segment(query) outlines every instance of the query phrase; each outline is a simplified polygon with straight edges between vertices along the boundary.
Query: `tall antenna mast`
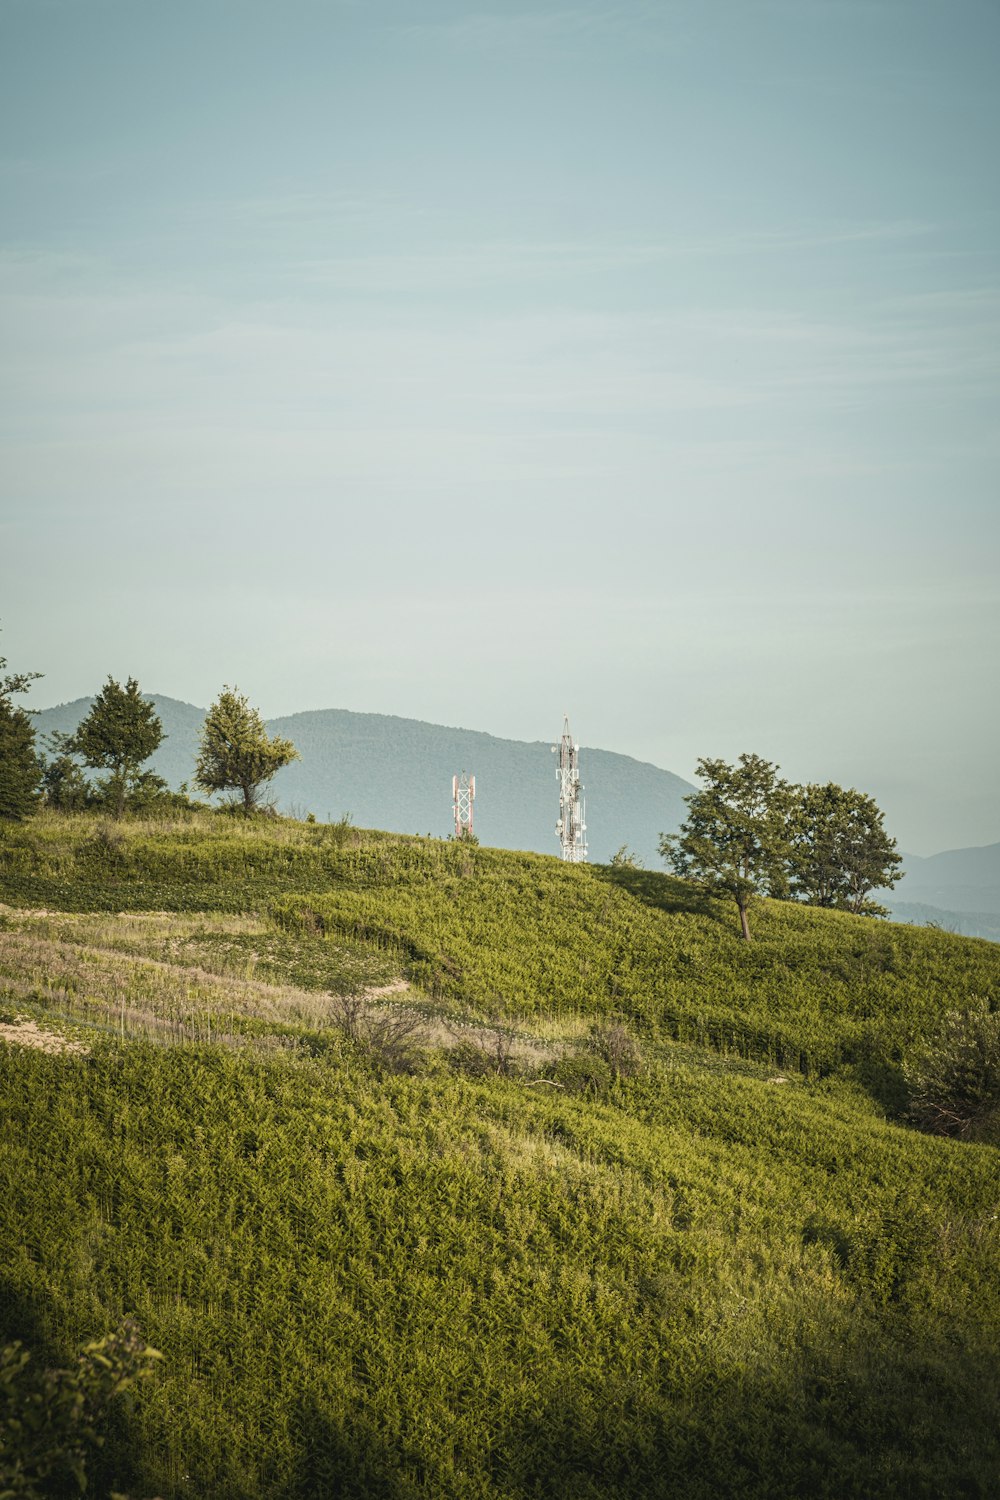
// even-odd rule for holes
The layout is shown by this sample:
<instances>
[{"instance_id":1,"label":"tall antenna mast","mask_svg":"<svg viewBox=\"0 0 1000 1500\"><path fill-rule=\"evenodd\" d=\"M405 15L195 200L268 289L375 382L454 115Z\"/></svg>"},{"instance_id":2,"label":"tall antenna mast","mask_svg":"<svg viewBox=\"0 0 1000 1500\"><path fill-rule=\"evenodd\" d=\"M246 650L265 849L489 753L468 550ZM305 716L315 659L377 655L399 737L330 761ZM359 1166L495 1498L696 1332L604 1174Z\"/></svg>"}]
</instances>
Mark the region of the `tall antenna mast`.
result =
<instances>
[{"instance_id":1,"label":"tall antenna mast","mask_svg":"<svg viewBox=\"0 0 1000 1500\"><path fill-rule=\"evenodd\" d=\"M453 804L455 835L456 839L473 837L473 808L475 797L475 778L464 771L459 775L453 776Z\"/></svg>"},{"instance_id":2,"label":"tall antenna mast","mask_svg":"<svg viewBox=\"0 0 1000 1500\"><path fill-rule=\"evenodd\" d=\"M555 828L560 839L562 860L572 862L583 862L587 860L585 806L579 774L579 745L572 740L568 716L564 716L563 732L560 745L551 747L559 757L557 772L560 788L560 816Z\"/></svg>"}]
</instances>

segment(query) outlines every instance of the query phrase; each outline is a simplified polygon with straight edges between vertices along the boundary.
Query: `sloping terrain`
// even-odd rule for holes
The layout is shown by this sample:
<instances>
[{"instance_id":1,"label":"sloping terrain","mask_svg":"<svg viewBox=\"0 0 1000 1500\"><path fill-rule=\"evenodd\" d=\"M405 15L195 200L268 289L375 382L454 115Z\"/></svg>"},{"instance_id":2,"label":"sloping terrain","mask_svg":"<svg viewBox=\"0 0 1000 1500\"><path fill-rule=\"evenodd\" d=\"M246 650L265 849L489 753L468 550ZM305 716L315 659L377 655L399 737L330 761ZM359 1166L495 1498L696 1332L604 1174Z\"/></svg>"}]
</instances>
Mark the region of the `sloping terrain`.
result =
<instances>
[{"instance_id":1,"label":"sloping terrain","mask_svg":"<svg viewBox=\"0 0 1000 1500\"><path fill-rule=\"evenodd\" d=\"M2 1330L54 1362L131 1316L164 1357L157 1375L109 1420L90 1490L181 1497L865 1496L991 1496L1000 1462L998 1149L920 1135L905 1123L905 1062L951 1009L999 997L997 948L957 937L765 902L756 913L753 944L740 944L732 913L666 876L335 827L199 815L162 824L44 816L0 833L0 1037ZM45 1052L16 1038L29 1024L82 1050Z\"/></svg>"}]
</instances>

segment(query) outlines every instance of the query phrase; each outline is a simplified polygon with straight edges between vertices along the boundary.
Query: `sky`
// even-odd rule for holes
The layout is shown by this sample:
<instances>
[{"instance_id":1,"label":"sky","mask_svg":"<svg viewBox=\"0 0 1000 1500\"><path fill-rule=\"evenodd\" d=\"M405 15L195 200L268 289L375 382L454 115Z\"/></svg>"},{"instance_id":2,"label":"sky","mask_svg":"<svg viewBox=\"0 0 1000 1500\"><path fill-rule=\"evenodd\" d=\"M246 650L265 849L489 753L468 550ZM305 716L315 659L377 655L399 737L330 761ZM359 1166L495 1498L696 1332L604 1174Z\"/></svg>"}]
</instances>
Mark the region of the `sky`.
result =
<instances>
[{"instance_id":1,"label":"sky","mask_svg":"<svg viewBox=\"0 0 1000 1500\"><path fill-rule=\"evenodd\" d=\"M557 739L566 711L578 738L693 778L698 758L764 754L794 780L852 784L876 797L901 848L917 854L1000 840L997 664L1000 413L1000 7L992 0L353 0L0 0L0 651L14 669L44 672L28 703L39 708L94 693L108 675L202 706L236 683L268 717L325 706L395 714L531 740Z\"/></svg>"}]
</instances>

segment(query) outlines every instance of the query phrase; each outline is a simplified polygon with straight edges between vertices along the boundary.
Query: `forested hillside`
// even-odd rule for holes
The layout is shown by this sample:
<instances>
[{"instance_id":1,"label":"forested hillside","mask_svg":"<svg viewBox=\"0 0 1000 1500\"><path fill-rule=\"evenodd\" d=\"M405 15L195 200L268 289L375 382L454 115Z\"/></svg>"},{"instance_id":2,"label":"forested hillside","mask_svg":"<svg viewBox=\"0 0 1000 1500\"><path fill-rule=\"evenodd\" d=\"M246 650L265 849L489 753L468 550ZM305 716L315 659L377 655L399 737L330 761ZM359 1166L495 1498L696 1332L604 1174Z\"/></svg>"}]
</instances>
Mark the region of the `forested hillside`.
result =
<instances>
[{"instance_id":1,"label":"forested hillside","mask_svg":"<svg viewBox=\"0 0 1000 1500\"><path fill-rule=\"evenodd\" d=\"M70 1364L78 1348L131 1320L161 1356L149 1378L105 1409L87 1462L94 1494L222 1497L838 1496L991 1496L1000 1459L996 1353L1000 1311L996 1120L982 1116L968 1140L921 1134L911 1117L914 1070L952 1013L996 1005L1000 967L993 945L785 904L764 903L750 944L740 942L730 909L699 898L688 883L630 868L567 867L552 858L327 826L196 813L161 823L47 815L0 831L3 1338L23 1340L37 1366Z\"/></svg>"}]
</instances>

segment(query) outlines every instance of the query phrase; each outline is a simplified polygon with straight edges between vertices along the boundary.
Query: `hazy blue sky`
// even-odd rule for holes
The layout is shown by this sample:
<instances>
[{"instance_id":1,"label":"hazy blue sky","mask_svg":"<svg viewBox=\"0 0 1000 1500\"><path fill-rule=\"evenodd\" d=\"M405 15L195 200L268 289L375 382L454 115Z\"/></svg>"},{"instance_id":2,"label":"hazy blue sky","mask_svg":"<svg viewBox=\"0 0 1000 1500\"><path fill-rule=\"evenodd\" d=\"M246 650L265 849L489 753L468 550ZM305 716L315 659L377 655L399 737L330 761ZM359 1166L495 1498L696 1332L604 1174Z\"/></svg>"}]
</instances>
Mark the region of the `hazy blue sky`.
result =
<instances>
[{"instance_id":1,"label":"hazy blue sky","mask_svg":"<svg viewBox=\"0 0 1000 1500\"><path fill-rule=\"evenodd\" d=\"M94 692L108 673L201 705L235 682L269 715L327 705L395 713L531 739L557 736L565 708L580 738L692 776L697 756L761 752L798 780L840 780L876 794L902 846L918 853L1000 839L997 672L998 452L1000 448L1000 6L992 0L621 0L476 6L438 0L0 0L2 498L0 655L45 673L36 707Z\"/></svg>"}]
</instances>

